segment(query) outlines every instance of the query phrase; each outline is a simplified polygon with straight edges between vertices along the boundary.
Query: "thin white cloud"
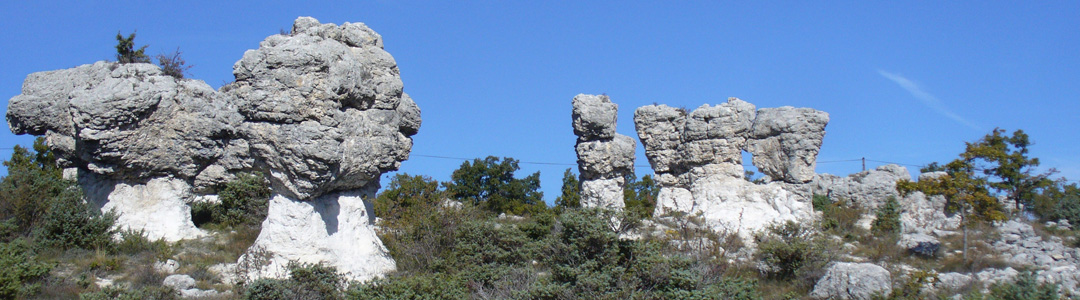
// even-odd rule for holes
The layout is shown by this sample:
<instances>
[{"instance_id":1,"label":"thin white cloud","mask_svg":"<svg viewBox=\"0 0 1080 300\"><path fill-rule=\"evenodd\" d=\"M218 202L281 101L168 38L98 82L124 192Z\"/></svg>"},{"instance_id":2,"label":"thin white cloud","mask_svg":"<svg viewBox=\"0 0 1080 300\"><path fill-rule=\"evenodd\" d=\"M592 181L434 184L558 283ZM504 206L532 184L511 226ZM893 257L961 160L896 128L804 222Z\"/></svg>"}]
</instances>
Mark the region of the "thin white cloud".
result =
<instances>
[{"instance_id":1,"label":"thin white cloud","mask_svg":"<svg viewBox=\"0 0 1080 300\"><path fill-rule=\"evenodd\" d=\"M938 98L926 92L914 82L898 74L891 73L878 69L878 73L884 77L896 83L906 90L925 105L932 109L936 112L973 129L982 131L982 129L966 119L954 113L944 106Z\"/></svg>"}]
</instances>

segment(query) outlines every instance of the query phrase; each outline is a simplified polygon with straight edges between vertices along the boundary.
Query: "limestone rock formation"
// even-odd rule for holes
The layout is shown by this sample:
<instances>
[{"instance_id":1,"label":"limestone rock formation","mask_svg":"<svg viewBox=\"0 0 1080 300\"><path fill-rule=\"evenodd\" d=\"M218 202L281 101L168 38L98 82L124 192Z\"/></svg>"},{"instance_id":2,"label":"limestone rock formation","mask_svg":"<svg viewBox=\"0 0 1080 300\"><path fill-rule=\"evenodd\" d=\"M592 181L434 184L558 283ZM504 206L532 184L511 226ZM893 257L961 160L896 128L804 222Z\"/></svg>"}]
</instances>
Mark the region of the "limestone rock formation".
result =
<instances>
[{"instance_id":1,"label":"limestone rock formation","mask_svg":"<svg viewBox=\"0 0 1080 300\"><path fill-rule=\"evenodd\" d=\"M615 209L624 208L623 190L625 183L625 176L633 176L636 143L632 138L615 132L617 116L618 105L610 101L608 96L579 94L572 99L572 122L575 133L578 137L575 149L577 154L581 186L581 203L583 207L601 207Z\"/></svg>"},{"instance_id":2,"label":"limestone rock formation","mask_svg":"<svg viewBox=\"0 0 1080 300\"><path fill-rule=\"evenodd\" d=\"M892 290L891 274L884 268L875 264L865 263L849 263L839 262L831 265L827 270L825 275L818 281L809 297L820 299L871 299L877 292L881 295L888 295Z\"/></svg>"},{"instance_id":3,"label":"limestone rock formation","mask_svg":"<svg viewBox=\"0 0 1080 300\"><path fill-rule=\"evenodd\" d=\"M813 193L817 195L824 195L834 200L847 200L861 208L873 211L881 205L890 197L895 197L899 202L900 196L896 189L896 182L902 179L911 180L910 175L906 168L893 164L880 166L875 169L852 174L846 177L841 177L829 174L818 174L811 182Z\"/></svg>"},{"instance_id":4,"label":"limestone rock formation","mask_svg":"<svg viewBox=\"0 0 1080 300\"><path fill-rule=\"evenodd\" d=\"M659 216L669 211L678 211L694 214L699 213L718 230L741 233L746 239L754 232L774 222L808 220L813 217L809 186L803 184L813 178L813 170L828 118L826 113L810 109L783 108L758 110L754 105L736 98L729 98L727 102L716 106L704 105L690 112L664 105L651 105L636 109L634 119L638 135L645 147L647 157L655 172L660 191L654 215ZM769 177L777 181L755 184L745 180L742 159L742 151L749 151L754 154L754 163Z\"/></svg>"},{"instance_id":5,"label":"limestone rock formation","mask_svg":"<svg viewBox=\"0 0 1080 300\"><path fill-rule=\"evenodd\" d=\"M248 50L234 66L235 81L216 91L202 81L172 78L152 64L123 64L103 62L62 70L29 74L21 94L9 100L8 125L17 134L44 135L67 175L75 174L91 202L120 213L119 225L146 232L151 238L186 239L205 234L191 223L189 204L197 198L215 192L216 186L235 178L235 173L257 171L268 176L275 196L270 203L270 215L255 245L266 247L276 260L324 261L357 278L370 278L393 268L393 262L374 233L370 209L365 209L363 197L371 197L378 188L380 174L397 169L410 154L413 136L421 124L419 108L404 91L395 60L382 47L382 37L361 23L323 24L304 16L295 20L291 34L267 37L257 50ZM305 240L279 239L281 233L301 235Z\"/></svg>"},{"instance_id":6,"label":"limestone rock formation","mask_svg":"<svg viewBox=\"0 0 1080 300\"><path fill-rule=\"evenodd\" d=\"M773 178L792 183L805 183L811 181L815 174L816 159L825 133L824 129L830 119L827 113L808 108L779 107L781 108L763 108L759 110L753 124L753 129L747 150L753 155L753 164L763 173Z\"/></svg>"}]
</instances>

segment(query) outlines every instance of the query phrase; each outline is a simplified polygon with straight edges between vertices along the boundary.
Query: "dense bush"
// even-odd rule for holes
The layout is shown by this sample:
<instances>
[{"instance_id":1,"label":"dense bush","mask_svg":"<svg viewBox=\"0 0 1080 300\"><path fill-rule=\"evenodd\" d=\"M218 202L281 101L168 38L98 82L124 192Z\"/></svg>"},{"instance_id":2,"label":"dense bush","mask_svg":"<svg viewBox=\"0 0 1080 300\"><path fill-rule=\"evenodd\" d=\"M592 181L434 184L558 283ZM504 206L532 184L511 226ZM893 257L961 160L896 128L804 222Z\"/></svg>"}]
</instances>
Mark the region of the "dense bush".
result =
<instances>
[{"instance_id":1,"label":"dense bush","mask_svg":"<svg viewBox=\"0 0 1080 300\"><path fill-rule=\"evenodd\" d=\"M900 206L895 197L890 197L876 210L876 218L871 224L871 232L878 236L894 236L899 235L901 231L900 214Z\"/></svg>"},{"instance_id":2,"label":"dense bush","mask_svg":"<svg viewBox=\"0 0 1080 300\"><path fill-rule=\"evenodd\" d=\"M338 273L335 267L318 264L301 264L293 262L287 266L290 276L286 279L259 279L249 284L244 294L244 299L255 300L300 299L343 299L342 289L345 285L345 280L342 274Z\"/></svg>"},{"instance_id":3,"label":"dense bush","mask_svg":"<svg viewBox=\"0 0 1080 300\"><path fill-rule=\"evenodd\" d=\"M180 293L171 287L160 286L138 288L132 289L114 286L109 286L95 292L85 293L79 295L81 300L167 300L180 299Z\"/></svg>"},{"instance_id":4,"label":"dense bush","mask_svg":"<svg viewBox=\"0 0 1080 300\"><path fill-rule=\"evenodd\" d=\"M259 172L249 174L243 173L237 174L236 179L225 183L220 189L218 196L218 202L199 202L192 206L192 218L196 225L202 225L208 223L218 224L229 227L240 225L257 225L266 217L270 190L266 181Z\"/></svg>"},{"instance_id":5,"label":"dense bush","mask_svg":"<svg viewBox=\"0 0 1080 300\"><path fill-rule=\"evenodd\" d=\"M1060 298L1058 293L1059 287L1057 284L1047 283L1039 283L1034 273L1029 271L1018 274L1011 282L1005 282L997 283L991 286L988 294L976 294L966 295L963 299L980 300L1055 300Z\"/></svg>"},{"instance_id":6,"label":"dense bush","mask_svg":"<svg viewBox=\"0 0 1080 300\"><path fill-rule=\"evenodd\" d=\"M470 290L456 277L443 274L419 274L421 275L377 279L368 284L360 284L354 285L347 291L346 298L354 300L385 300L404 299L427 300L447 300L470 299Z\"/></svg>"},{"instance_id":7,"label":"dense bush","mask_svg":"<svg viewBox=\"0 0 1080 300\"><path fill-rule=\"evenodd\" d=\"M567 168L564 173L562 181L561 194L555 199L555 207L562 208L579 208L581 205L580 201L581 197L580 193L581 189L580 183L576 174L573 173L570 168Z\"/></svg>"},{"instance_id":8,"label":"dense bush","mask_svg":"<svg viewBox=\"0 0 1080 300\"><path fill-rule=\"evenodd\" d=\"M815 210L822 212L822 218L819 225L822 230L838 235L850 240L854 239L862 234L863 229L860 228L855 224L862 215L862 210L849 201L843 199L836 201L824 195L814 195L812 198L812 205Z\"/></svg>"},{"instance_id":9,"label":"dense bush","mask_svg":"<svg viewBox=\"0 0 1080 300\"><path fill-rule=\"evenodd\" d=\"M0 299L7 299L26 298L37 293L41 285L40 281L47 277L52 267L49 263L40 261L35 253L24 239L17 239L10 242L0 242Z\"/></svg>"},{"instance_id":10,"label":"dense bush","mask_svg":"<svg viewBox=\"0 0 1080 300\"><path fill-rule=\"evenodd\" d=\"M650 175L646 175L637 180L633 174L629 174L626 178L626 185L624 189L624 195L625 209L633 218L640 219L652 217L656 204L660 188Z\"/></svg>"},{"instance_id":11,"label":"dense bush","mask_svg":"<svg viewBox=\"0 0 1080 300\"><path fill-rule=\"evenodd\" d=\"M78 248L91 249L109 249L112 245L112 237L116 232L112 229L116 216L110 213L104 214L90 204L83 201L81 190L74 182L62 179L62 171L55 165L56 157L45 144L43 138L38 138L34 143L35 154L20 146L15 146L11 159L3 163L8 169L8 175L0 179L0 218L6 225L6 239L20 237L32 237L35 242L47 247L62 249Z\"/></svg>"},{"instance_id":12,"label":"dense bush","mask_svg":"<svg viewBox=\"0 0 1080 300\"><path fill-rule=\"evenodd\" d=\"M450 182L443 183L450 196L475 205L495 213L506 213L518 215L526 215L544 210L546 207L540 187L539 172L534 173L524 178L514 178L514 173L520 169L517 160L507 157L501 160L493 156L489 156L483 159L475 159L471 162L467 161L452 173Z\"/></svg>"},{"instance_id":13,"label":"dense bush","mask_svg":"<svg viewBox=\"0 0 1080 300\"><path fill-rule=\"evenodd\" d=\"M1031 209L1045 221L1058 221L1063 219L1068 221L1075 226L1080 224L1080 187L1075 183L1067 184L1063 182L1058 182L1048 187L1041 193L1034 197L1033 204Z\"/></svg>"},{"instance_id":14,"label":"dense bush","mask_svg":"<svg viewBox=\"0 0 1080 300\"><path fill-rule=\"evenodd\" d=\"M81 191L71 183L72 187L66 190L48 203L48 211L39 226L34 232L35 241L47 247L62 249L80 248L87 249L111 249L114 245L113 236L117 231L113 227L117 216L111 212L105 214L83 201Z\"/></svg>"},{"instance_id":15,"label":"dense bush","mask_svg":"<svg viewBox=\"0 0 1080 300\"><path fill-rule=\"evenodd\" d=\"M758 260L763 266L762 271L768 278L783 280L795 280L795 284L811 285L822 275L825 265L831 261L831 251L825 239L811 227L807 227L789 220L788 222L771 226L764 232L758 234L755 238L758 245Z\"/></svg>"}]
</instances>

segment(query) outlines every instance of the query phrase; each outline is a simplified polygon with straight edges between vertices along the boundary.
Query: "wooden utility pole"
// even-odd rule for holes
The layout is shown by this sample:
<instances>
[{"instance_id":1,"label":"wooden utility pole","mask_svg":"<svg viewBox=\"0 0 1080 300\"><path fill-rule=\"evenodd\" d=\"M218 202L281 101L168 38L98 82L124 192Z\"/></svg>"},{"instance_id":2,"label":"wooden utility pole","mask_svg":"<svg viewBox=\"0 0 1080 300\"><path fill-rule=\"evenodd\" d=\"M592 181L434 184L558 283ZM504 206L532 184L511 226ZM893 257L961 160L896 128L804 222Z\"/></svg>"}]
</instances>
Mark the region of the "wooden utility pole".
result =
<instances>
[{"instance_id":1,"label":"wooden utility pole","mask_svg":"<svg viewBox=\"0 0 1080 300\"><path fill-rule=\"evenodd\" d=\"M866 171L866 160L864 156L861 160L862 160L862 171Z\"/></svg>"}]
</instances>

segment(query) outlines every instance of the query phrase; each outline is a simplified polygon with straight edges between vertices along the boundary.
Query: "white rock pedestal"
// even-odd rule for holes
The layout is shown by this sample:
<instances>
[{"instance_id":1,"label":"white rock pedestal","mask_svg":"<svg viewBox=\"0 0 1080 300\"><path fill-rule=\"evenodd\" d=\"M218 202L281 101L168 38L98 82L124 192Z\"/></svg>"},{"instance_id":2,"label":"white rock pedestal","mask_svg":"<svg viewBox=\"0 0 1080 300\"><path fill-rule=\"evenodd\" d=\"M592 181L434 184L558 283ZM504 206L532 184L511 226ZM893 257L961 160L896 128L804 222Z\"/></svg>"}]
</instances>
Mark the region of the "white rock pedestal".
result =
<instances>
[{"instance_id":1,"label":"white rock pedestal","mask_svg":"<svg viewBox=\"0 0 1080 300\"><path fill-rule=\"evenodd\" d=\"M170 177L153 178L144 184L120 182L105 179L91 175L82 175L80 179L88 201L100 208L103 213L112 211L118 215L116 226L123 230L131 230L145 234L151 240L163 239L170 242L186 239L193 239L205 236L206 232L196 227L192 221L190 205L195 199L190 185L182 180Z\"/></svg>"},{"instance_id":2,"label":"white rock pedestal","mask_svg":"<svg viewBox=\"0 0 1080 300\"><path fill-rule=\"evenodd\" d=\"M270 199L267 219L262 224L262 230L253 245L238 261L237 270L248 279L265 278L283 278L288 276L287 267L290 261L313 264L320 263L335 267L349 279L363 281L382 276L396 269L395 262L375 233L373 208L362 199L374 196L374 191L355 190L324 195L309 201L294 200L282 195L275 195Z\"/></svg>"}]
</instances>

